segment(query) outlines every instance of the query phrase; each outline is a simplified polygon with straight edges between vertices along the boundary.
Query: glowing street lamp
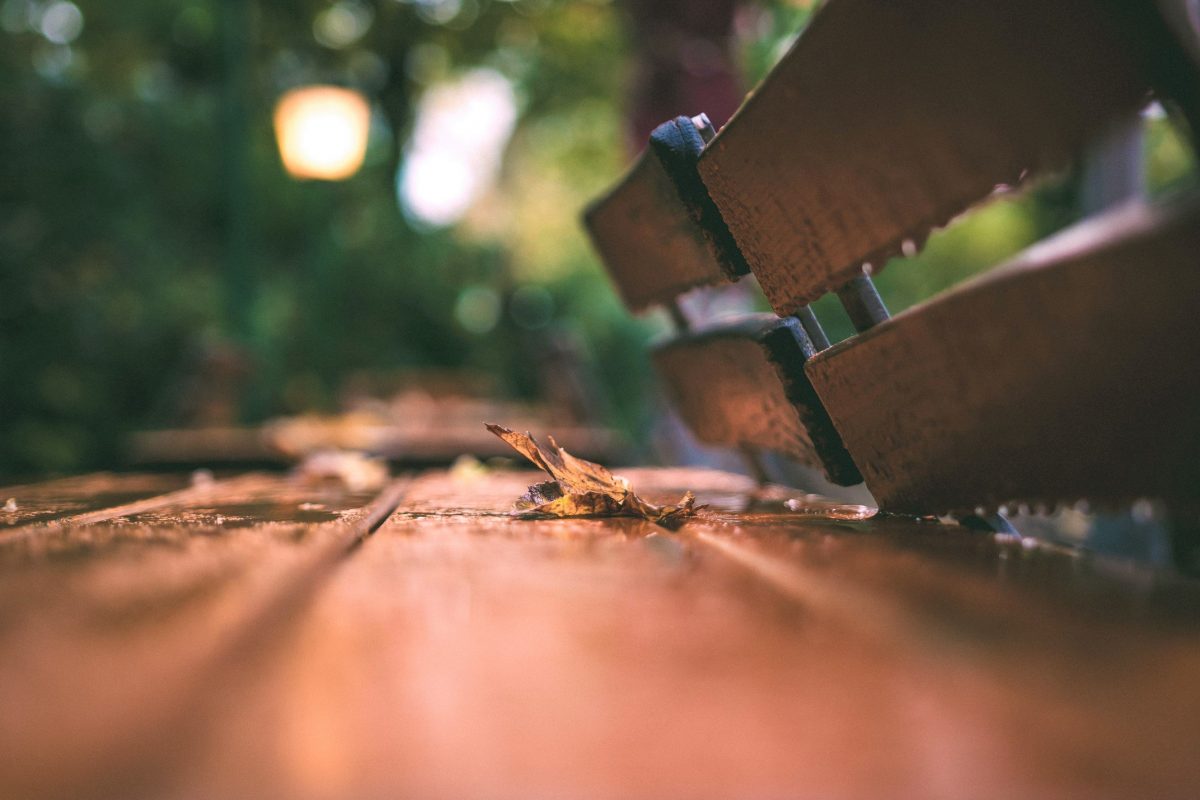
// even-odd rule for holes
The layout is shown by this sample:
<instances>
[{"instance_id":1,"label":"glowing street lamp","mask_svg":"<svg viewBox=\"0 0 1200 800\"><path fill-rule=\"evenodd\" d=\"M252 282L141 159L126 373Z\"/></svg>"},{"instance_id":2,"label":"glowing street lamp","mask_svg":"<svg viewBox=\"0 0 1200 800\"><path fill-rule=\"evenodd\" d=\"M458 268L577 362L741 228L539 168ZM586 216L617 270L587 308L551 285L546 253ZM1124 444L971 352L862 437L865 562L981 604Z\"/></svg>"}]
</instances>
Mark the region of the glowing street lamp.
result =
<instances>
[{"instance_id":1,"label":"glowing street lamp","mask_svg":"<svg viewBox=\"0 0 1200 800\"><path fill-rule=\"evenodd\" d=\"M370 119L370 109L367 99L358 91L334 86L316 85L298 88L285 93L277 103L274 115L275 131L284 167L293 177L334 181L347 179L359 170L365 156Z\"/></svg>"}]
</instances>

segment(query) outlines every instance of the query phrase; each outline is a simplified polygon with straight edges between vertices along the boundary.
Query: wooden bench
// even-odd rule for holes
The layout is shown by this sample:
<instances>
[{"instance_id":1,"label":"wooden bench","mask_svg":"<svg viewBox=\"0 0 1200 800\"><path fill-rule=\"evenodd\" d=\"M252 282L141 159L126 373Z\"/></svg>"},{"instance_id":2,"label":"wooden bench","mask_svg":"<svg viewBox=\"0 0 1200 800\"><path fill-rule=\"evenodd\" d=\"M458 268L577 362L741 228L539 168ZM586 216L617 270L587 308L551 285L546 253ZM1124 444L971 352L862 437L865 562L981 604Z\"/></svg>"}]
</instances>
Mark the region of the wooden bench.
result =
<instances>
[{"instance_id":1,"label":"wooden bench","mask_svg":"<svg viewBox=\"0 0 1200 800\"><path fill-rule=\"evenodd\" d=\"M818 503L796 492L764 495L749 479L707 470L623 470L641 494L669 502L690 488L708 508L674 534L633 518L523 521L505 514L535 473L405 475L370 493L258 473L189 486L185 476L104 475L0 489L19 509L0 516L0 794L14 798L209 797L670 797L693 794L729 796L1186 796L1200 779L1195 751L1200 618L1197 584L1129 567L1117 570L1064 551L897 518L864 521L870 510Z\"/></svg>"},{"instance_id":2,"label":"wooden bench","mask_svg":"<svg viewBox=\"0 0 1200 800\"><path fill-rule=\"evenodd\" d=\"M745 264L716 207L707 196L696 169L697 160L715 131L705 116L667 121L653 133L650 145L619 185L584 212L586 225L614 281L631 311L663 304L670 312L680 336L656 348L654 362L682 417L702 442L740 448L770 448L823 471L830 481L846 486L862 480L815 394L802 366L827 341L812 315L783 321L766 313L705 325L698 332L677 303L677 296L693 288L737 280L746 272Z\"/></svg>"},{"instance_id":3,"label":"wooden bench","mask_svg":"<svg viewBox=\"0 0 1200 800\"><path fill-rule=\"evenodd\" d=\"M592 204L585 213L586 226L628 308L635 311L673 303L677 296L691 289L739 279L749 271L720 220L712 217L716 209L700 209L686 203L677 182L688 166L673 163L663 148L643 151L625 177L605 197ZM687 132L688 122L669 126L694 135L679 138L679 146L691 155L692 171L706 140L716 134L706 117L697 119Z\"/></svg>"},{"instance_id":4,"label":"wooden bench","mask_svg":"<svg viewBox=\"0 0 1200 800\"><path fill-rule=\"evenodd\" d=\"M1189 306L1196 293L1197 204L1185 199L1166 209L1137 209L1089 221L981 279L890 320L869 281L892 257L916 254L929 233L993 193L1061 168L1091 143L1135 115L1153 94L1174 105L1195 125L1200 119L1200 79L1194 37L1173 7L1099 0L989 2L830 0L728 124L694 158L694 175L675 170L675 197L659 181L659 193L673 202L674 224L651 230L653 219L630 211L638 170L586 215L593 237L619 288L651 275L704 273L705 279L670 281L674 292L738 276L716 268L712 248L693 261L668 243L728 233L741 258L724 255L722 263L745 263L780 318L797 315L815 330L807 303L836 291L860 334L822 353L805 352L804 391L790 394L792 408L780 403L768 370L732 356L727 336L703 335L705 349L672 343L657 358L685 418L704 440L772 448L842 476L854 474L806 442L796 445L794 418L833 421L832 435L884 509L913 513L968 513L1009 503L1123 502L1137 496L1162 497L1187 506L1200 501L1198 429L1190 411L1200 398L1200 319ZM633 214L646 226L635 238L619 220ZM712 207L707 216L679 209Z\"/></svg>"},{"instance_id":5,"label":"wooden bench","mask_svg":"<svg viewBox=\"0 0 1200 800\"><path fill-rule=\"evenodd\" d=\"M1124 503L1146 496L1193 502L1200 488L1200 323L1194 303L1200 295L1200 205L1168 210L1131 206L1093 219L1037 246L1012 262L822 353L809 362L807 371L881 507L910 513L960 511L1018 502L1052 507L1085 498Z\"/></svg>"},{"instance_id":6,"label":"wooden bench","mask_svg":"<svg viewBox=\"0 0 1200 800\"><path fill-rule=\"evenodd\" d=\"M703 442L773 450L810 465L822 467L832 482L848 486L862 480L806 375L803 364L816 353L797 319L780 319L763 315L721 324L690 334L685 334L658 347L654 353L654 361L670 392L676 408Z\"/></svg>"},{"instance_id":7,"label":"wooden bench","mask_svg":"<svg viewBox=\"0 0 1200 800\"><path fill-rule=\"evenodd\" d=\"M675 533L634 518L524 520L507 513L538 474L474 468L401 475L360 489L298 474L94 475L0 490L0 797L663 797L1190 796L1200 780L1195 748L1200 707L1200 583L1006 535L982 536L700 469L620 470L649 502L672 502L689 489L703 508ZM708 440L776 448L827 468L845 454L890 508L921 511L1029 492L1188 495L1195 491L1197 336L1190 301L1196 295L1197 205L1189 201L1168 208L1115 210L942 297L885 322L862 276L817 268L866 332L830 347L803 308L695 327L679 313L680 330L654 354L687 417ZM631 307L670 304L683 289L739 277L729 210L701 192L704 147L653 155L589 219ZM814 36L847 13L974 13L980 4L831 1L820 14ZM833 48L826 78L872 54ZM616 246L628 225L643 225L636 248ZM857 260L888 236L845 246ZM1059 12L1020 1L1011 7L1050 18Z\"/></svg>"}]
</instances>

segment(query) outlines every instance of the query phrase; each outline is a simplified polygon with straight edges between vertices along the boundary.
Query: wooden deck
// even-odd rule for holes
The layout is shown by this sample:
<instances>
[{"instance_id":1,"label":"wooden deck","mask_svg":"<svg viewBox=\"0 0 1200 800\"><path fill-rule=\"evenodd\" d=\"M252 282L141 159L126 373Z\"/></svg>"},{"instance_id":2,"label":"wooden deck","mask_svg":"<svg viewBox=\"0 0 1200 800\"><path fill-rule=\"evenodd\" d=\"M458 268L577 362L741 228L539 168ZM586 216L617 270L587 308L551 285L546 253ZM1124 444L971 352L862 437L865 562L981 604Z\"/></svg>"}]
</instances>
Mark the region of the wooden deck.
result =
<instances>
[{"instance_id":1,"label":"wooden deck","mask_svg":"<svg viewBox=\"0 0 1200 800\"><path fill-rule=\"evenodd\" d=\"M781 489L755 504L745 479L715 472L627 470L624 474L653 501L693 488L710 508L674 534L637 520L519 521L504 513L534 473L457 478L443 472L400 478L380 492L352 495L275 476L251 475L190 486L181 477L101 476L0 490L19 510L0 514L0 797L351 797L1177 797L1193 794L1200 777L1200 590L1194 583L932 522L864 518L863 508L822 505Z\"/></svg>"}]
</instances>

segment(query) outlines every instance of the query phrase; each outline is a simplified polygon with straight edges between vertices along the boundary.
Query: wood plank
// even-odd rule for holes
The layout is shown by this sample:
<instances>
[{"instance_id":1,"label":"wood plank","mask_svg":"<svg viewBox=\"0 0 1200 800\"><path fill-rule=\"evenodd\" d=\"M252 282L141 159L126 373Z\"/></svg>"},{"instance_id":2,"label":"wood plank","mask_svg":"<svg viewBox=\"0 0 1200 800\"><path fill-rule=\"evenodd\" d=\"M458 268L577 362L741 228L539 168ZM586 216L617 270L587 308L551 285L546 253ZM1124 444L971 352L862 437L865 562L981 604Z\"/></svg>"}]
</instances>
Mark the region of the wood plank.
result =
<instances>
[{"instance_id":1,"label":"wood plank","mask_svg":"<svg viewBox=\"0 0 1200 800\"><path fill-rule=\"evenodd\" d=\"M609 194L592 204L585 212L584 221L593 243L626 305L634 312L672 300L681 293L694 288L726 282L734 278L722 264L713 244L691 218L660 162L648 151L644 151L627 174Z\"/></svg>"},{"instance_id":2,"label":"wood plank","mask_svg":"<svg viewBox=\"0 0 1200 800\"><path fill-rule=\"evenodd\" d=\"M699 163L700 174L776 313L787 315L858 274L866 261L878 270L910 240L918 242L1001 184L1016 185L1028 176L1060 167L1092 136L1145 103L1156 53L1174 48L1151 3L1128 4L1075 0L1048 3L1042 0L966 3L955 0L831 0L820 9L797 43L704 152ZM1174 64L1196 79L1195 65L1185 60Z\"/></svg>"},{"instance_id":3,"label":"wood plank","mask_svg":"<svg viewBox=\"0 0 1200 800\"><path fill-rule=\"evenodd\" d=\"M24 539L39 537L50 531L70 531L79 527L101 522L112 521L161 510L181 507L185 505L220 500L261 486L265 477L261 475L250 474L218 483L214 482L210 476L179 489L161 494L140 497L129 502L102 506L98 504L91 510L68 514L56 513L45 519L39 519L0 532L0 545ZM94 504L90 502L76 505L87 505Z\"/></svg>"},{"instance_id":4,"label":"wood plank","mask_svg":"<svg viewBox=\"0 0 1200 800\"><path fill-rule=\"evenodd\" d=\"M32 526L37 534L7 539L0 548L0 746L0 797L156 795L155 785L170 774L205 721L195 716L196 702L210 682L230 681L255 659L336 563L400 501L396 489L356 496L336 487L307 485L284 477L251 476L214 484L204 496L193 495L150 506L142 504L89 524Z\"/></svg>"},{"instance_id":5,"label":"wood plank","mask_svg":"<svg viewBox=\"0 0 1200 800\"><path fill-rule=\"evenodd\" d=\"M12 511L0 511L0 540L4 539L6 529L40 523L47 523L64 517L96 511L157 496L184 488L190 483L187 475L132 474L96 473L31 484L8 486L0 489L0 506L11 499L16 507Z\"/></svg>"},{"instance_id":6,"label":"wood plank","mask_svg":"<svg viewBox=\"0 0 1200 800\"><path fill-rule=\"evenodd\" d=\"M654 349L653 360L677 411L700 441L719 446L761 448L779 452L822 470L834 484L852 485L862 481L802 367L815 352L796 318L782 319L765 314L716 325L697 333L674 339Z\"/></svg>"},{"instance_id":7,"label":"wood plank","mask_svg":"<svg viewBox=\"0 0 1200 800\"><path fill-rule=\"evenodd\" d=\"M210 697L211 733L167 796L416 797L521 796L660 797L938 797L1187 795L1200 777L1194 754L1200 698L1194 679L1200 660L1195 585L1109 578L1091 561L933 524L891 519L847 523L838 508L791 514L776 507L747 512L749 481L706 473L629 471L634 486L663 498L694 487L712 508L673 536L636 519L519 521L504 512L534 474L465 480L433 475L415 486L409 502L338 571L257 679Z\"/></svg>"},{"instance_id":8,"label":"wood plank","mask_svg":"<svg viewBox=\"0 0 1200 800\"><path fill-rule=\"evenodd\" d=\"M816 356L805 368L874 496L885 509L922 513L959 511L1017 501L1053 503L1084 498L1114 503L1144 496L1195 502L1200 494L1200 433L1200 317L1194 304L1200 295L1200 204L1172 210L1132 207L1095 219L1035 247L1015 261Z\"/></svg>"}]
</instances>

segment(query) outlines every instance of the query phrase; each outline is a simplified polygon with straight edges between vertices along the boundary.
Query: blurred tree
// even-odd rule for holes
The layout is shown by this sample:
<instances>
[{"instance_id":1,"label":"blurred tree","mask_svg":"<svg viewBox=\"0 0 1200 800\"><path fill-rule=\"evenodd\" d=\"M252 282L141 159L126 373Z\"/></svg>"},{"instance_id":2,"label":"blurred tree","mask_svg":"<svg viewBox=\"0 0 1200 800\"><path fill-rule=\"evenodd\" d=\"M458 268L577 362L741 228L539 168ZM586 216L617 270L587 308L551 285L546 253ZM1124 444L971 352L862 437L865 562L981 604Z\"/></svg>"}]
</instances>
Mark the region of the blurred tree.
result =
<instances>
[{"instance_id":1,"label":"blurred tree","mask_svg":"<svg viewBox=\"0 0 1200 800\"><path fill-rule=\"evenodd\" d=\"M576 271L596 272L582 248L556 273L515 280L496 238L419 227L399 213L394 185L416 99L425 89L473 67L492 67L514 84L530 121L600 115L620 89L620 38L612 9L601 3L471 0L355 1L246 4L188 0L132 0L118 4L60 0L5 0L0 13L0 312L0 473L8 475L75 470L117 462L122 435L132 427L228 417L233 411L221 398L251 382L261 388L267 412L331 407L341 376L354 369L432 365L480 367L495 372L510 393L530 392L537 383L519 359L526 328L502 314L486 332L463 325L453 312L465 286L483 285L505 296L530 281L542 288L552 307L535 325L571 324L608 329L617 317L571 300L595 280L571 281ZM340 185L295 183L280 169L269 125L272 103L285 88L316 81L356 85L376 101L377 118L367 164L357 178ZM223 59L221 11L241 9L224 18L246 42L244 130L247 158L236 174L222 168ZM247 195L246 275L222 273L231 209L227 189ZM598 157L551 179L572 180L581 169L595 174L579 184L588 190L616 171L619 142L588 137ZM629 337L606 335L589 339L599 360ZM552 131L534 166L574 133L570 126ZM569 217L585 198L570 192L557 218ZM239 327L255 342L250 354L239 351ZM240 295L245 295L243 324L235 318Z\"/></svg>"},{"instance_id":2,"label":"blurred tree","mask_svg":"<svg viewBox=\"0 0 1200 800\"><path fill-rule=\"evenodd\" d=\"M743 93L742 80L733 63L733 36L738 0L625 0L632 19L635 72L631 90L629 130L634 152L641 148L653 129L663 121L681 115L693 115L702 111L720 128L736 109Z\"/></svg>"}]
</instances>

